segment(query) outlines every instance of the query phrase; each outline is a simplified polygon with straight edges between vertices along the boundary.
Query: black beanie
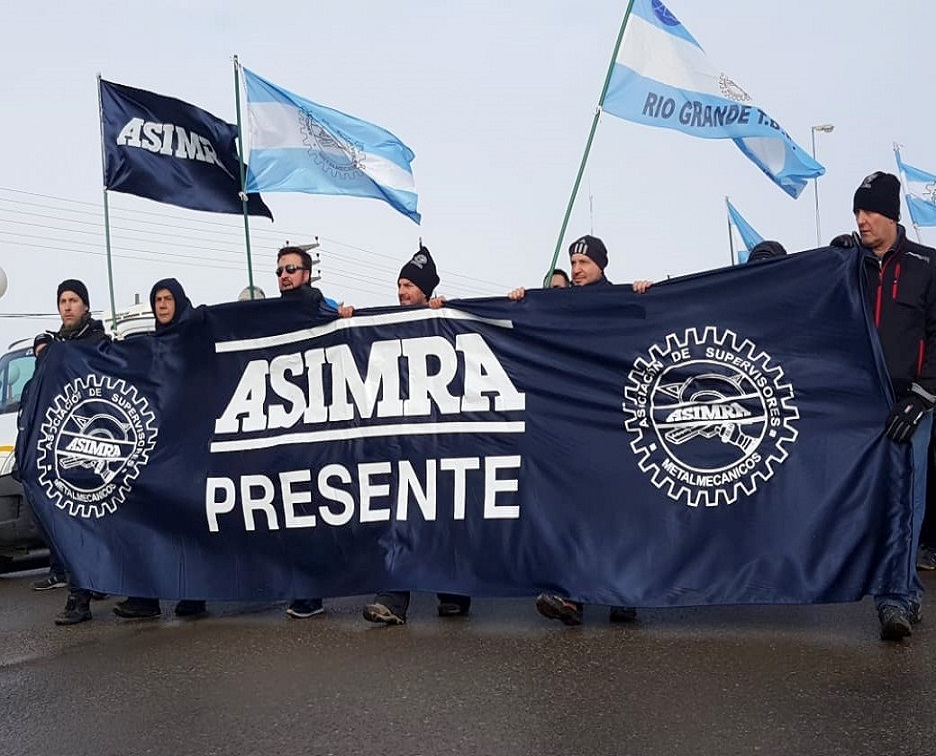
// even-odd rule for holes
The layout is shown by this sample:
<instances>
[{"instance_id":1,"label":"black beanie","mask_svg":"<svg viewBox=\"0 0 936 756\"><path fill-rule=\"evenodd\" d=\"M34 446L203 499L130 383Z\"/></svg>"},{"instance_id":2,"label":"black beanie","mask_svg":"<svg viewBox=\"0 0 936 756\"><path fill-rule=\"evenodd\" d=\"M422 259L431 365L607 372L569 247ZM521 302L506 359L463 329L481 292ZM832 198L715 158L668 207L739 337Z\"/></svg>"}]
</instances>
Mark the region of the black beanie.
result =
<instances>
[{"instance_id":1,"label":"black beanie","mask_svg":"<svg viewBox=\"0 0 936 756\"><path fill-rule=\"evenodd\" d=\"M61 282L58 287L57 292L57 303L63 292L68 291L75 293L84 303L86 307L90 307L88 291L84 283L76 279L69 279Z\"/></svg>"},{"instance_id":2,"label":"black beanie","mask_svg":"<svg viewBox=\"0 0 936 756\"><path fill-rule=\"evenodd\" d=\"M570 257L575 254L582 254L588 257L594 261L602 271L606 268L608 261L607 249L601 239L590 235L585 235L572 243L569 248L569 253Z\"/></svg>"},{"instance_id":3,"label":"black beanie","mask_svg":"<svg viewBox=\"0 0 936 756\"><path fill-rule=\"evenodd\" d=\"M892 174L883 172L875 172L866 177L856 191L854 197L853 210L856 214L860 210L876 212L895 221L900 219L900 193L901 185L899 179Z\"/></svg>"},{"instance_id":4,"label":"black beanie","mask_svg":"<svg viewBox=\"0 0 936 756\"><path fill-rule=\"evenodd\" d=\"M784 247L778 241L766 240L760 242L751 249L747 263L786 255L787 253Z\"/></svg>"},{"instance_id":5,"label":"black beanie","mask_svg":"<svg viewBox=\"0 0 936 756\"><path fill-rule=\"evenodd\" d=\"M398 279L407 279L413 282L426 296L430 297L440 281L435 264L428 249L421 245L419 251L402 267Z\"/></svg>"}]
</instances>

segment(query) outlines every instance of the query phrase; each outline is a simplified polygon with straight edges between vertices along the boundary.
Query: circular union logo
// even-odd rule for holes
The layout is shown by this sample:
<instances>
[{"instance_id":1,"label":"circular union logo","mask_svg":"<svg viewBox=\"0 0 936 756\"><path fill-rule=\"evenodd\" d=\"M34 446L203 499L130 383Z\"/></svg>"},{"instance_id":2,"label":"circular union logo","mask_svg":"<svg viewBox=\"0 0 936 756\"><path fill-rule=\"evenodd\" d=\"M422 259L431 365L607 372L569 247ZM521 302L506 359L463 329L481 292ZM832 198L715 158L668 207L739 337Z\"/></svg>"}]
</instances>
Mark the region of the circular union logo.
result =
<instances>
[{"instance_id":1,"label":"circular union logo","mask_svg":"<svg viewBox=\"0 0 936 756\"><path fill-rule=\"evenodd\" d=\"M316 119L307 111L299 109L300 128L304 143L309 147L309 151L318 166L331 176L337 178L354 178L364 167L365 153L348 138L335 129L328 127Z\"/></svg>"},{"instance_id":2,"label":"circular union logo","mask_svg":"<svg viewBox=\"0 0 936 756\"><path fill-rule=\"evenodd\" d=\"M788 457L788 446L799 435L794 423L799 417L791 384L784 381L784 371L748 339L741 340L730 330L706 327L700 335L695 327L666 337L665 346L651 345L647 357L638 357L624 390L625 429L634 437L631 443L639 468L650 476L653 484L673 499L694 507L734 503L742 493L749 496L774 475L775 467Z\"/></svg>"},{"instance_id":3,"label":"circular union logo","mask_svg":"<svg viewBox=\"0 0 936 756\"><path fill-rule=\"evenodd\" d=\"M736 102L745 103L752 102L752 98L744 89L722 72L719 77L719 89L723 96Z\"/></svg>"},{"instance_id":4,"label":"circular union logo","mask_svg":"<svg viewBox=\"0 0 936 756\"><path fill-rule=\"evenodd\" d=\"M39 482L55 505L72 515L87 518L113 513L125 499L141 469L147 462L157 435L154 416L148 401L122 379L105 378L94 374L71 381L55 399L46 413L41 432L38 464Z\"/></svg>"}]
</instances>

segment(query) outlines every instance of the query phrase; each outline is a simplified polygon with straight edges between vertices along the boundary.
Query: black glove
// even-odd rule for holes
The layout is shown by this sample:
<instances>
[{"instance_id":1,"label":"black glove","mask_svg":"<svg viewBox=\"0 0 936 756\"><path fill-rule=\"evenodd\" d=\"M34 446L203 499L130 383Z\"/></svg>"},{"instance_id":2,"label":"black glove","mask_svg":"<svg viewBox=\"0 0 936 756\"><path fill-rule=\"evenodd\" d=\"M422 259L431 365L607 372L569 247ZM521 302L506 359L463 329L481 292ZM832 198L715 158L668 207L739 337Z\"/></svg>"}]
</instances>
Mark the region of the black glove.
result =
<instances>
[{"instance_id":1,"label":"black glove","mask_svg":"<svg viewBox=\"0 0 936 756\"><path fill-rule=\"evenodd\" d=\"M849 249L859 246L859 242L854 233L849 234L844 234L837 236L831 240L829 246L833 247Z\"/></svg>"},{"instance_id":2,"label":"black glove","mask_svg":"<svg viewBox=\"0 0 936 756\"><path fill-rule=\"evenodd\" d=\"M895 403L886 422L885 431L887 437L896 442L901 443L909 442L926 413L932 411L936 398L916 384L912 384L910 393Z\"/></svg>"}]
</instances>

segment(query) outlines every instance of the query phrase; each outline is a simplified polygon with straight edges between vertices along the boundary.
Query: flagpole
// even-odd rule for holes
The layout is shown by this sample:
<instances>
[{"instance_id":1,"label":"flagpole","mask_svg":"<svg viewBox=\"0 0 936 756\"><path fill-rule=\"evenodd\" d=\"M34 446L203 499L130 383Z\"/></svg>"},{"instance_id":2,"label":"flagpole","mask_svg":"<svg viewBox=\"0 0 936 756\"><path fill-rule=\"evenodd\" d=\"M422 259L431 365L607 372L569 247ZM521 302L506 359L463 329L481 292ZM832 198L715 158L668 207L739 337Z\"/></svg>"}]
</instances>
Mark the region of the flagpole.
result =
<instances>
[{"instance_id":1,"label":"flagpole","mask_svg":"<svg viewBox=\"0 0 936 756\"><path fill-rule=\"evenodd\" d=\"M625 29L635 0L629 0L609 64L606 76L588 137L585 149L575 181L556 244L550 268L544 279L543 287L548 289L558 259L564 237L593 141L612 74Z\"/></svg>"},{"instance_id":2,"label":"flagpole","mask_svg":"<svg viewBox=\"0 0 936 756\"><path fill-rule=\"evenodd\" d=\"M239 64L237 55L233 57L234 65L235 97L238 140L238 156L240 168L241 190L241 197L244 219L245 239L248 273L248 284L251 300L254 300L254 287L251 252L249 225L248 198L246 191L246 173L243 153L244 149L242 127L240 97Z\"/></svg>"},{"instance_id":3,"label":"flagpole","mask_svg":"<svg viewBox=\"0 0 936 756\"><path fill-rule=\"evenodd\" d=\"M726 194L725 198L726 208L726 216L728 224L728 230L730 254L731 265L735 266L735 256L733 244L733 238L731 226L731 220L729 211L728 210L729 198Z\"/></svg>"},{"instance_id":4,"label":"flagpole","mask_svg":"<svg viewBox=\"0 0 936 756\"><path fill-rule=\"evenodd\" d=\"M97 73L97 87L99 110L99 119L101 142L102 172L102 185L105 231L106 257L110 303L111 307L111 327L116 331L117 324L113 273L112 254L109 221L109 205L107 189L106 168L106 153L104 139L103 106L101 92L101 74Z\"/></svg>"}]
</instances>

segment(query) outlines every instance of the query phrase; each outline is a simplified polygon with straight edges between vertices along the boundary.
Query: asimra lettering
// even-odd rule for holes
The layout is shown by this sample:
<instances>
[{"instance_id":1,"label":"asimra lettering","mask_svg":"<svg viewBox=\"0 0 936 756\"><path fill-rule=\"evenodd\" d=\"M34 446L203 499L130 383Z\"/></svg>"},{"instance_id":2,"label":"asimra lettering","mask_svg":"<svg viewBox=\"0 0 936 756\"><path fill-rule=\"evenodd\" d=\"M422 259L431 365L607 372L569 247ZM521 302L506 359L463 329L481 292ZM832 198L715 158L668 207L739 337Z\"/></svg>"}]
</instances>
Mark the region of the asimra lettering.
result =
<instances>
[{"instance_id":1,"label":"asimra lettering","mask_svg":"<svg viewBox=\"0 0 936 756\"><path fill-rule=\"evenodd\" d=\"M297 425L312 425L358 419L429 416L435 411L442 415L476 412L524 410L525 394L517 390L506 371L480 334L458 334L454 344L440 336L376 341L371 344L366 366L359 366L349 346L344 344L251 361L244 369L239 382L215 427L216 435L290 428ZM450 389L460 372L462 391L457 394ZM326 397L326 374L332 389Z\"/></svg>"}]
</instances>

